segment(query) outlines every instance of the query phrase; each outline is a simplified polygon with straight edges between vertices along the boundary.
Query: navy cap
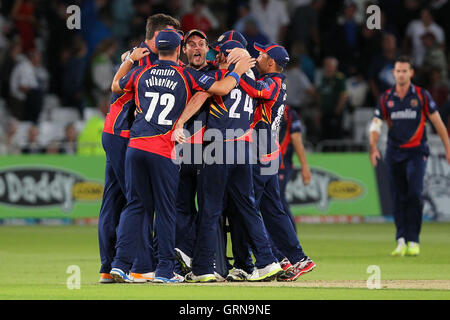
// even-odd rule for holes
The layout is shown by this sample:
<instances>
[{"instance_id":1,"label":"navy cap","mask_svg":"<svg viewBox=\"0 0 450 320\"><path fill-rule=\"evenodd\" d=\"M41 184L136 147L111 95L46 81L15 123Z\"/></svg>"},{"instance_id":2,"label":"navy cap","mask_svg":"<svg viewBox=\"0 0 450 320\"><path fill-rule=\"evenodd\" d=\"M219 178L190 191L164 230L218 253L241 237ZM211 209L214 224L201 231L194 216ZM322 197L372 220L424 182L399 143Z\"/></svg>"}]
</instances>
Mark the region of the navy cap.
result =
<instances>
[{"instance_id":1,"label":"navy cap","mask_svg":"<svg viewBox=\"0 0 450 320\"><path fill-rule=\"evenodd\" d=\"M239 42L246 48L248 43L244 36L239 32L234 30L230 30L222 34L218 39L218 40L211 45L211 48L218 52L220 51L220 46L225 42L231 40L235 40Z\"/></svg>"},{"instance_id":2,"label":"navy cap","mask_svg":"<svg viewBox=\"0 0 450 320\"><path fill-rule=\"evenodd\" d=\"M235 40L227 40L229 41L225 41L220 47L220 52L224 53L226 57L228 54L227 50L231 50L235 48L244 48L244 46L239 42Z\"/></svg>"},{"instance_id":3,"label":"navy cap","mask_svg":"<svg viewBox=\"0 0 450 320\"><path fill-rule=\"evenodd\" d=\"M274 59L277 64L284 68L288 65L287 64L290 60L289 55L285 48L281 46L274 43L270 43L264 46L255 42L254 47L257 51L263 52L267 54L273 59Z\"/></svg>"},{"instance_id":4,"label":"navy cap","mask_svg":"<svg viewBox=\"0 0 450 320\"><path fill-rule=\"evenodd\" d=\"M158 50L172 50L176 48L180 45L182 38L182 37L176 30L172 29L164 29L159 32L159 33L156 38L156 46Z\"/></svg>"},{"instance_id":5,"label":"navy cap","mask_svg":"<svg viewBox=\"0 0 450 320\"><path fill-rule=\"evenodd\" d=\"M206 39L204 40L208 41L206 34L202 31L197 29L192 29L186 33L184 37L184 41L187 42L187 41L191 36L196 35L200 37L201 38Z\"/></svg>"}]
</instances>

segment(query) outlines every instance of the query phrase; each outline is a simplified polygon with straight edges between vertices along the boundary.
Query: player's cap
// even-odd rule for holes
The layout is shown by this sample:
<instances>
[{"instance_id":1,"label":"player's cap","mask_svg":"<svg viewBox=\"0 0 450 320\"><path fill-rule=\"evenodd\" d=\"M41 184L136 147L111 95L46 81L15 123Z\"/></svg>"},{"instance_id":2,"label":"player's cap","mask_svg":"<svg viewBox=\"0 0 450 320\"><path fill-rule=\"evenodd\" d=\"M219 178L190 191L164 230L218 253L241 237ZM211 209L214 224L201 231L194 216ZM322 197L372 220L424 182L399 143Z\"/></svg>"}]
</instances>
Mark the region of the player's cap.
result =
<instances>
[{"instance_id":1,"label":"player's cap","mask_svg":"<svg viewBox=\"0 0 450 320\"><path fill-rule=\"evenodd\" d=\"M206 35L203 31L196 29L192 29L185 34L184 39L184 43L188 42L187 41L191 36L196 35L203 39L205 39L208 43L208 39Z\"/></svg>"},{"instance_id":2,"label":"player's cap","mask_svg":"<svg viewBox=\"0 0 450 320\"><path fill-rule=\"evenodd\" d=\"M233 40L227 40L229 41L225 41L220 47L220 51L226 55L224 56L228 56L228 54L227 50L231 50L235 48L244 48L243 43L242 45L239 41Z\"/></svg>"},{"instance_id":3,"label":"player's cap","mask_svg":"<svg viewBox=\"0 0 450 320\"><path fill-rule=\"evenodd\" d=\"M263 52L267 54L273 59L274 59L277 64L284 68L288 65L287 64L290 60L289 55L285 48L281 46L274 43L270 43L266 45L262 45L255 42L254 47L257 51Z\"/></svg>"},{"instance_id":4,"label":"player's cap","mask_svg":"<svg viewBox=\"0 0 450 320\"><path fill-rule=\"evenodd\" d=\"M225 41L234 40L238 41L239 42L246 48L248 43L244 36L239 32L234 30L231 30L224 33L220 36L216 42L212 43L210 47L214 50L218 52L220 51L220 47Z\"/></svg>"},{"instance_id":5,"label":"player's cap","mask_svg":"<svg viewBox=\"0 0 450 320\"><path fill-rule=\"evenodd\" d=\"M176 48L180 45L181 42L183 37L174 29L164 29L159 32L159 33L156 38L156 46L158 50L172 50Z\"/></svg>"}]
</instances>

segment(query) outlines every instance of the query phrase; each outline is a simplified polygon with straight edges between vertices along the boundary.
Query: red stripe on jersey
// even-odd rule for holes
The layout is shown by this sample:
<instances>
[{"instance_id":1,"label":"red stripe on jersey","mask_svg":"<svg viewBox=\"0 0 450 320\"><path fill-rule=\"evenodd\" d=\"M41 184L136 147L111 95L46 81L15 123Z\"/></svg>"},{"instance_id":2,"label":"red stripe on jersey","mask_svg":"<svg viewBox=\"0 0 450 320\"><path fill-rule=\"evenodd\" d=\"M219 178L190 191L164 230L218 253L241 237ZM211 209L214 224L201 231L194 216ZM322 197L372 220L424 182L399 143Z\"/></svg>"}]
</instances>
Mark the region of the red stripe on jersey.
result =
<instances>
[{"instance_id":1,"label":"red stripe on jersey","mask_svg":"<svg viewBox=\"0 0 450 320\"><path fill-rule=\"evenodd\" d=\"M173 130L172 130L167 133L163 135L159 135L151 137L146 137L134 138L130 139L129 147L152 153L171 159L175 159L175 142L171 139Z\"/></svg>"},{"instance_id":2,"label":"red stripe on jersey","mask_svg":"<svg viewBox=\"0 0 450 320\"><path fill-rule=\"evenodd\" d=\"M121 137L128 138L129 140L130 136L130 130L122 130L121 134L120 135Z\"/></svg>"},{"instance_id":3,"label":"red stripe on jersey","mask_svg":"<svg viewBox=\"0 0 450 320\"><path fill-rule=\"evenodd\" d=\"M122 111L125 104L129 102L133 99L133 93L131 92L124 92L115 102L111 104L109 112L106 116L103 132L114 134L114 126L117 119L119 115Z\"/></svg>"},{"instance_id":4,"label":"red stripe on jersey","mask_svg":"<svg viewBox=\"0 0 450 320\"><path fill-rule=\"evenodd\" d=\"M265 163L278 159L281 153L280 150L279 146L280 147L278 142L276 142L277 146L277 150L269 154L261 156L260 159L261 162L264 163Z\"/></svg>"},{"instance_id":5,"label":"red stripe on jersey","mask_svg":"<svg viewBox=\"0 0 450 320\"><path fill-rule=\"evenodd\" d=\"M411 148L419 146L421 143L425 128L425 118L426 120L423 110L421 114L421 119L418 128L410 140L406 143L400 146L402 148Z\"/></svg>"}]
</instances>

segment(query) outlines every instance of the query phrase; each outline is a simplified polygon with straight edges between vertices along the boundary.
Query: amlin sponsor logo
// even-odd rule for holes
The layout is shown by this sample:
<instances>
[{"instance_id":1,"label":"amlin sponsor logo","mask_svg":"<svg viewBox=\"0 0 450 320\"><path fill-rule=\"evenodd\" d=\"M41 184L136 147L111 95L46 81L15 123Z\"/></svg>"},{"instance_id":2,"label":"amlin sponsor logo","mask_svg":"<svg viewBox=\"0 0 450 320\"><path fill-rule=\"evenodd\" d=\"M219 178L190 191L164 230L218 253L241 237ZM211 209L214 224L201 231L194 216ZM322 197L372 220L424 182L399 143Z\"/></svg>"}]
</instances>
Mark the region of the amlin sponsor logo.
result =
<instances>
[{"instance_id":1,"label":"amlin sponsor logo","mask_svg":"<svg viewBox=\"0 0 450 320\"><path fill-rule=\"evenodd\" d=\"M36 209L45 207L60 206L63 212L68 213L72 210L75 201L97 201L101 199L103 193L104 185L94 181L89 181L75 173L54 168L38 167L22 168L9 168L0 170L0 204L31 209Z\"/></svg>"},{"instance_id":2,"label":"amlin sponsor logo","mask_svg":"<svg viewBox=\"0 0 450 320\"><path fill-rule=\"evenodd\" d=\"M365 188L360 182L353 180L342 178L331 172L318 169L311 169L311 183L307 186L304 185L301 177L300 171L295 171L294 175L286 188L286 198L288 202L294 205L315 205L319 210L324 211L328 209L330 201L337 200L356 200L365 194Z\"/></svg>"}]
</instances>

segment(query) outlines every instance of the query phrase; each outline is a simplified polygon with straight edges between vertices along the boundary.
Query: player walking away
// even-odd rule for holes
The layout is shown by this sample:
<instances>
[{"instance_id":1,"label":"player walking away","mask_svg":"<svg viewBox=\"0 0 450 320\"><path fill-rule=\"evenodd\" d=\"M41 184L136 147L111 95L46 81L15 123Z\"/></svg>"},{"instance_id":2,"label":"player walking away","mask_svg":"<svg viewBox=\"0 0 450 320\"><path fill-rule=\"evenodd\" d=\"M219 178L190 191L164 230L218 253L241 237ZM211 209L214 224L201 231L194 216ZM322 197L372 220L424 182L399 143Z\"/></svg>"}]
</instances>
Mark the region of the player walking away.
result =
<instances>
[{"instance_id":1,"label":"player walking away","mask_svg":"<svg viewBox=\"0 0 450 320\"><path fill-rule=\"evenodd\" d=\"M201 187L201 200L198 233L193 257L192 270L186 277L187 282L215 282L214 269L214 261L217 237L218 221L222 214L227 192L233 201L254 246L253 250L256 260L256 268L249 281L267 281L277 276L282 270L272 253L263 221L257 211L254 198L252 167L250 157L251 126L253 121L254 106L253 101L239 86L227 95L222 97L214 96L210 109L205 136L205 151L209 146L206 140L206 133L210 130L221 131L221 137L215 136L211 144L221 144L223 152L223 157L212 162L206 161L200 173ZM228 73L226 59L227 50L237 47L244 48L238 41L230 40L221 45L219 54L220 68L216 75L219 79ZM188 106L177 124L178 128L182 128L187 115L196 112ZM234 136L229 136L232 131ZM184 140L183 136L180 141Z\"/></svg>"},{"instance_id":2,"label":"player walking away","mask_svg":"<svg viewBox=\"0 0 450 320\"><path fill-rule=\"evenodd\" d=\"M285 106L283 121L281 121L279 137L280 145L281 162L278 176L280 189L281 198L284 210L290 217L296 231L296 227L295 220L290 209L289 203L286 198L286 187L292 176L294 167L292 159L295 152L300 162L302 180L305 186L309 184L311 180L311 173L307 162L305 149L303 144L302 135L302 125L296 112L290 106Z\"/></svg>"},{"instance_id":3,"label":"player walking away","mask_svg":"<svg viewBox=\"0 0 450 320\"><path fill-rule=\"evenodd\" d=\"M175 283L182 282L184 278L174 273L175 258L174 254L176 221L176 199L179 176L179 166L174 163L175 151L172 135L174 127L181 113L195 90L206 90L211 93L221 95L227 94L238 82L242 74L255 64L251 59L243 59L237 64L235 72L219 81L191 69L184 69L178 65L181 37L174 29L164 29L157 36L156 43L160 58L152 66L138 67L130 71L132 63L123 64L116 74L112 86L112 91L117 93L126 92L134 92L137 115L130 132L130 140L127 150L125 166L125 173L127 204L119 222L117 237L117 250L110 273L117 282L133 282L133 277L128 273L136 256L136 245L142 236L141 228L145 213L149 215L149 221L153 221L153 213L157 212L154 224L154 230L158 237L158 261L153 282L164 283Z\"/></svg>"},{"instance_id":4,"label":"player walking away","mask_svg":"<svg viewBox=\"0 0 450 320\"><path fill-rule=\"evenodd\" d=\"M450 164L450 144L446 129L442 122L435 103L428 91L411 83L414 72L411 60L404 56L396 60L394 68L395 86L385 92L380 99L370 129L370 159L373 166L377 165L380 155L377 146L382 125L385 120L388 125L388 138L385 159L388 169L394 205L394 218L396 229L397 248L392 252L392 256L416 256L420 254L419 242L422 220L423 201L422 194L428 156L430 152L428 147L425 127L427 118L431 121L442 141L445 148L447 162Z\"/></svg>"},{"instance_id":5,"label":"player walking away","mask_svg":"<svg viewBox=\"0 0 450 320\"><path fill-rule=\"evenodd\" d=\"M125 156L130 134L130 129L134 119L135 106L133 93L126 92L122 94L112 93L110 108L106 117L102 137L102 143L106 154L105 185L102 204L99 216L98 233L101 262L100 277L99 283L110 283L114 281L110 275L112 261L115 255L116 231L121 213L126 203L125 170ZM131 57L131 52L124 53L123 60L134 59L134 66L152 65L158 58L155 39L160 30L167 28L179 28L178 20L163 14L157 14L150 17L147 22L145 41L139 46L149 52L138 59L136 54ZM149 222L143 222L144 242L140 244L137 257L133 265L134 281L143 282L152 280L154 267L150 258L153 254L152 246L147 235L150 229Z\"/></svg>"},{"instance_id":6,"label":"player walking away","mask_svg":"<svg viewBox=\"0 0 450 320\"><path fill-rule=\"evenodd\" d=\"M266 227L272 241L272 250L285 271L277 280L283 281L293 281L303 274L313 270L316 265L309 257L305 255L298 240L296 232L289 217L283 209L278 180L279 157L278 130L284 114L284 103L286 99L286 86L284 82L284 76L280 73L289 61L289 55L284 48L274 43L270 43L265 46L256 43L253 47L260 52L256 66L262 77L259 81L255 81L244 75L241 80L240 85L252 98L257 98L259 102L255 119L255 129L257 137L258 160L253 169L253 180L257 206L260 210ZM242 244L242 240L233 241L235 260L244 264L249 261L249 253L248 244ZM247 271L236 268L229 276L229 281L240 281L245 280ZM235 231L237 235L242 234Z\"/></svg>"}]
</instances>

